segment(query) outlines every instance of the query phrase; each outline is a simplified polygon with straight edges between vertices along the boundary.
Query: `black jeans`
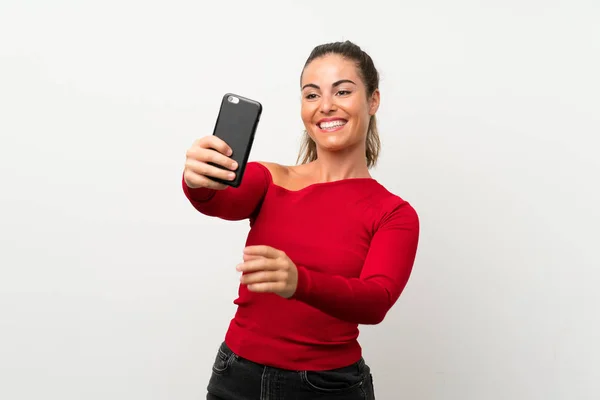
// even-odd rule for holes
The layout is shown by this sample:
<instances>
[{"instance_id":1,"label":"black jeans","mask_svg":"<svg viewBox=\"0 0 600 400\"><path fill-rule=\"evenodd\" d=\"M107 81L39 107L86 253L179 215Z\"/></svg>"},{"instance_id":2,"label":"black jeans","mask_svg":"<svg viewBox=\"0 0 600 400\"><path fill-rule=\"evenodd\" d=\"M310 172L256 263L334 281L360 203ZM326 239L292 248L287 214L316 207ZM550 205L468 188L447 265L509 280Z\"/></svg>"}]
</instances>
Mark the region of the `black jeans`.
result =
<instances>
[{"instance_id":1,"label":"black jeans","mask_svg":"<svg viewBox=\"0 0 600 400\"><path fill-rule=\"evenodd\" d=\"M372 377L369 367L362 358L357 362L349 366L327 371L294 371L269 367L252 362L243 358L232 352L226 344L222 343L217 353L208 387L207 400L347 400L375 400Z\"/></svg>"}]
</instances>

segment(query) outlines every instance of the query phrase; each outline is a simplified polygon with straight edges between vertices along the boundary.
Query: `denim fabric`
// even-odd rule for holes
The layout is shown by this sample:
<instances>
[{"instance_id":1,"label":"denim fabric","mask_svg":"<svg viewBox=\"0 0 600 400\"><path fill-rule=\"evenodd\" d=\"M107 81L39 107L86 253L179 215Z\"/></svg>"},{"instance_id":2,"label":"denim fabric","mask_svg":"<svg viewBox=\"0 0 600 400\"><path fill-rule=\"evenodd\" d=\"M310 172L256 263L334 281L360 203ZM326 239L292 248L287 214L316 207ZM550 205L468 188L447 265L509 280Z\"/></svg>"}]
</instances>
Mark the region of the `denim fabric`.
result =
<instances>
[{"instance_id":1,"label":"denim fabric","mask_svg":"<svg viewBox=\"0 0 600 400\"><path fill-rule=\"evenodd\" d=\"M372 377L369 366L362 359L349 366L327 371L294 371L274 368L258 364L245 359L232 352L225 343L222 343L217 353L212 369L212 373L207 389L207 400L347 400L375 400Z\"/></svg>"}]
</instances>

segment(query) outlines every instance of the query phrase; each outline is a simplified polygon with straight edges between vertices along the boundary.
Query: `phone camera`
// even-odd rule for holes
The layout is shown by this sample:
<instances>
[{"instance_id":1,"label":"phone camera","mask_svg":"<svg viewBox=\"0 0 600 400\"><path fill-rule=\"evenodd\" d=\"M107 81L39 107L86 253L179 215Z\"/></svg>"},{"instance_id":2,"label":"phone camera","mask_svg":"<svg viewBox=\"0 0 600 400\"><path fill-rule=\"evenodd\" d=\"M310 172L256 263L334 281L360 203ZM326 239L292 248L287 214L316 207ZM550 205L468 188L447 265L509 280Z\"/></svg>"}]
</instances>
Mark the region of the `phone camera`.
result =
<instances>
[{"instance_id":1,"label":"phone camera","mask_svg":"<svg viewBox=\"0 0 600 400\"><path fill-rule=\"evenodd\" d=\"M233 96L228 96L228 101L232 103L237 104L239 103L239 99L237 97Z\"/></svg>"}]
</instances>

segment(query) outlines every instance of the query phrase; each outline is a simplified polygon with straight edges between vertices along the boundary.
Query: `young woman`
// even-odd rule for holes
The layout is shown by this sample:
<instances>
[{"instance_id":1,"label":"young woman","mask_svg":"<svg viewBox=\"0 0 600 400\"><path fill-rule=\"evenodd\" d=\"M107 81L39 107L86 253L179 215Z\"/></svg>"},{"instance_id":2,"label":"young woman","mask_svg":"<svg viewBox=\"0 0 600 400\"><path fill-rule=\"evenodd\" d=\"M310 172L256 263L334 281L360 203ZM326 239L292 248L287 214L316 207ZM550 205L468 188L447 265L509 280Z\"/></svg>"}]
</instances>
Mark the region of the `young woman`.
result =
<instances>
[{"instance_id":1,"label":"young woman","mask_svg":"<svg viewBox=\"0 0 600 400\"><path fill-rule=\"evenodd\" d=\"M233 179L237 166L231 162L229 145L212 135L201 138L188 150L183 179L183 190L192 205L203 214L228 220L249 219L251 227L241 263L237 267L241 277L236 314L217 353L208 387L207 399L219 400L296 399L375 399L370 367L365 363L358 340L358 324L379 324L404 290L413 266L419 238L418 215L409 203L386 189L370 176L369 170L377 161L380 146L375 117L380 101L378 73L370 56L349 41L317 46L310 55L301 74L301 115L306 131L298 165L286 166L265 162L249 162L240 187L233 188L214 182L209 178ZM229 172L210 166L209 161L224 166Z\"/></svg>"}]
</instances>

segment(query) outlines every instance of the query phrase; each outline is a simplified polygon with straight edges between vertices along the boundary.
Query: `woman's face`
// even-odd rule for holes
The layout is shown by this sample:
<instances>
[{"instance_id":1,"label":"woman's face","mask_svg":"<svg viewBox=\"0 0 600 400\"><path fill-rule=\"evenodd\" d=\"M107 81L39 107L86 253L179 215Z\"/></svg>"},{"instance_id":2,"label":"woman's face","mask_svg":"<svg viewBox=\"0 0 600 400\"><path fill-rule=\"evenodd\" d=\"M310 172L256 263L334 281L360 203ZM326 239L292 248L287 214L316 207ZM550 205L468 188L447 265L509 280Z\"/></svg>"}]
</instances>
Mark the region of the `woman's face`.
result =
<instances>
[{"instance_id":1,"label":"woman's face","mask_svg":"<svg viewBox=\"0 0 600 400\"><path fill-rule=\"evenodd\" d=\"M326 55L311 62L303 71L301 84L302 90L302 99L301 116L306 129L309 135L315 142L318 148L330 151L337 151L364 145L369 124L370 117L375 114L379 105L379 90L367 97L367 90L361 78L354 62L337 55Z\"/></svg>"}]
</instances>

